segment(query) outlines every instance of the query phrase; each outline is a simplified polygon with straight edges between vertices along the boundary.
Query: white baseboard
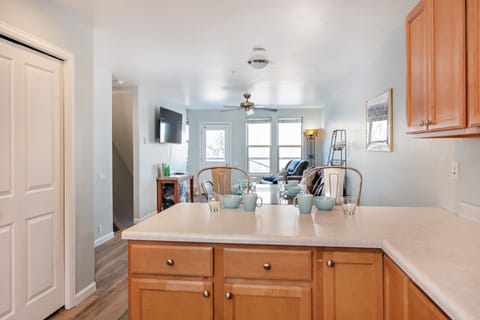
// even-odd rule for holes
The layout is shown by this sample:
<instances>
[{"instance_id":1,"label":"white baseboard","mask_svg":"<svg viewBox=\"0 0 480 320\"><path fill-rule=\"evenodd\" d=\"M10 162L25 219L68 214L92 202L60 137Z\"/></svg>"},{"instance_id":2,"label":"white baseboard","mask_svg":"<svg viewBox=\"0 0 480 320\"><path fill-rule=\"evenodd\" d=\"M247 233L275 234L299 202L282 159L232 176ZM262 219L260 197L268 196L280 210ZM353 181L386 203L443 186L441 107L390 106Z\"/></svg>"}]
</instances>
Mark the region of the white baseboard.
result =
<instances>
[{"instance_id":1,"label":"white baseboard","mask_svg":"<svg viewBox=\"0 0 480 320\"><path fill-rule=\"evenodd\" d=\"M75 295L75 305L77 305L79 304L88 297L93 294L96 290L96 283L95 281L83 289Z\"/></svg>"},{"instance_id":2,"label":"white baseboard","mask_svg":"<svg viewBox=\"0 0 480 320\"><path fill-rule=\"evenodd\" d=\"M102 244L114 238L114 233L112 232L109 233L99 238L95 239L94 243L94 247L100 246Z\"/></svg>"},{"instance_id":3,"label":"white baseboard","mask_svg":"<svg viewBox=\"0 0 480 320\"><path fill-rule=\"evenodd\" d=\"M155 210L154 212L147 214L147 215L140 218L135 218L134 220L134 224L139 224L137 223L141 222L146 219L158 213Z\"/></svg>"},{"instance_id":4,"label":"white baseboard","mask_svg":"<svg viewBox=\"0 0 480 320\"><path fill-rule=\"evenodd\" d=\"M480 206L479 206L464 202L460 202L459 205L459 216L472 221L480 222Z\"/></svg>"}]
</instances>

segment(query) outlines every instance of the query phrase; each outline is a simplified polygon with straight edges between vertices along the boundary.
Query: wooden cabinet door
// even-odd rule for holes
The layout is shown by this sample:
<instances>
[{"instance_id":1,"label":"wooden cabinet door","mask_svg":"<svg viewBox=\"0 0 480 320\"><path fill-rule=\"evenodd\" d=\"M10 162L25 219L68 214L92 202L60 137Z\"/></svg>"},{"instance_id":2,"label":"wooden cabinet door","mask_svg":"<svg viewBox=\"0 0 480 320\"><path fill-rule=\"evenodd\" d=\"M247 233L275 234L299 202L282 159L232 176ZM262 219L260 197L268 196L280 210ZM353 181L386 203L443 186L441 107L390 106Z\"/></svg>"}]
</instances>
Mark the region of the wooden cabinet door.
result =
<instances>
[{"instance_id":1,"label":"wooden cabinet door","mask_svg":"<svg viewBox=\"0 0 480 320\"><path fill-rule=\"evenodd\" d=\"M465 25L466 21L465 12L465 0L432 0L433 28L433 41L432 86L433 98L430 107L428 121L431 122L428 126L428 131L462 128L466 127L466 40Z\"/></svg>"},{"instance_id":2,"label":"wooden cabinet door","mask_svg":"<svg viewBox=\"0 0 480 320\"><path fill-rule=\"evenodd\" d=\"M323 255L324 266L323 270L324 284L324 320L328 320L333 319L338 320L363 319L368 320L383 319L383 292L382 253L362 252L325 251Z\"/></svg>"},{"instance_id":3,"label":"wooden cabinet door","mask_svg":"<svg viewBox=\"0 0 480 320\"><path fill-rule=\"evenodd\" d=\"M480 126L480 4L478 0L467 0L467 60L468 58L467 67L468 78L467 91L468 126Z\"/></svg>"},{"instance_id":4,"label":"wooden cabinet door","mask_svg":"<svg viewBox=\"0 0 480 320\"><path fill-rule=\"evenodd\" d=\"M427 296L410 281L408 283L408 318L413 320L417 319L436 320L445 320L449 319Z\"/></svg>"},{"instance_id":5,"label":"wooden cabinet door","mask_svg":"<svg viewBox=\"0 0 480 320\"><path fill-rule=\"evenodd\" d=\"M463 128L466 126L466 56L465 25L465 0L422 0L410 13L407 17L406 24L407 83L407 131L411 133Z\"/></svg>"},{"instance_id":6,"label":"wooden cabinet door","mask_svg":"<svg viewBox=\"0 0 480 320\"><path fill-rule=\"evenodd\" d=\"M407 67L406 74L407 78L406 99L407 132L422 132L426 131L425 121L428 117L428 106L431 105L431 80L430 73L432 36L431 27L431 0L421 0L406 18L406 45Z\"/></svg>"},{"instance_id":7,"label":"wooden cabinet door","mask_svg":"<svg viewBox=\"0 0 480 320\"><path fill-rule=\"evenodd\" d=\"M407 320L407 287L409 279L403 272L391 259L386 256L384 258L384 320Z\"/></svg>"},{"instance_id":8,"label":"wooden cabinet door","mask_svg":"<svg viewBox=\"0 0 480 320\"><path fill-rule=\"evenodd\" d=\"M134 278L130 280L129 297L129 319L134 320L164 319L173 320L195 319L204 320L213 320L213 302L212 281L166 280L155 279L149 278Z\"/></svg>"},{"instance_id":9,"label":"wooden cabinet door","mask_svg":"<svg viewBox=\"0 0 480 320\"><path fill-rule=\"evenodd\" d=\"M224 309L224 320L264 320L268 319L283 320L312 320L311 301L311 288L298 286L265 285L237 284L225 284Z\"/></svg>"}]
</instances>

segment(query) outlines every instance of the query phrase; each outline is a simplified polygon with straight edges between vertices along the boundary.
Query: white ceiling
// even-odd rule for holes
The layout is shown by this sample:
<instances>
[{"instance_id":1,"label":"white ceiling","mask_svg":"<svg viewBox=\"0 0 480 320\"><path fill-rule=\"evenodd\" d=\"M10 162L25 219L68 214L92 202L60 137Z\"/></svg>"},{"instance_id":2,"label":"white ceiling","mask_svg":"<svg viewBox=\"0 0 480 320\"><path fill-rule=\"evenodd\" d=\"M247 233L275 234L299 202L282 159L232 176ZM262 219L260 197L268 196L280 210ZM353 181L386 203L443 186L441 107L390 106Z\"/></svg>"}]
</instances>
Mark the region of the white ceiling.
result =
<instances>
[{"instance_id":1,"label":"white ceiling","mask_svg":"<svg viewBox=\"0 0 480 320\"><path fill-rule=\"evenodd\" d=\"M378 54L377 49L393 31L403 28L405 16L418 0L157 0L55 0L93 21L95 28L95 55L96 63L111 69L115 78L124 80L126 85L155 85L169 99L192 109L215 108L240 103L245 89L252 93L252 100L258 104L280 107L322 107L329 93L334 91L338 83L350 75L358 66ZM263 70L256 70L247 65L254 46L263 46L271 63Z\"/></svg>"}]
</instances>

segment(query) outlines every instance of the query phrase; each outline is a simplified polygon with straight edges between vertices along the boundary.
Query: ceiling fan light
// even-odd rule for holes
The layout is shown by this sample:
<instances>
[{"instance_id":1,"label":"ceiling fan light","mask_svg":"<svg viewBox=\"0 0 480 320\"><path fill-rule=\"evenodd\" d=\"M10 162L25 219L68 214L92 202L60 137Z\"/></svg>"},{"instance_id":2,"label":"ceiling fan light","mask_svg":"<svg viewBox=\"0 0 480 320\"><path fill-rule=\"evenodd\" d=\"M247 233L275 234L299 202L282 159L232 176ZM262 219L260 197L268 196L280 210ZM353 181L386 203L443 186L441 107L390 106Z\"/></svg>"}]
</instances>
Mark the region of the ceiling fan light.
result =
<instances>
[{"instance_id":1,"label":"ceiling fan light","mask_svg":"<svg viewBox=\"0 0 480 320\"><path fill-rule=\"evenodd\" d=\"M248 63L252 68L257 69L261 69L265 68L268 64L269 63L268 59L257 58L253 58L249 60Z\"/></svg>"},{"instance_id":2,"label":"ceiling fan light","mask_svg":"<svg viewBox=\"0 0 480 320\"><path fill-rule=\"evenodd\" d=\"M256 112L253 111L255 110L251 108L247 110L246 109L246 114L248 115L252 115Z\"/></svg>"},{"instance_id":3,"label":"ceiling fan light","mask_svg":"<svg viewBox=\"0 0 480 320\"><path fill-rule=\"evenodd\" d=\"M269 61L264 54L265 50L264 48L255 48L253 49L254 53L248 61L248 63L252 68L257 69L262 69L266 67L269 63Z\"/></svg>"}]
</instances>

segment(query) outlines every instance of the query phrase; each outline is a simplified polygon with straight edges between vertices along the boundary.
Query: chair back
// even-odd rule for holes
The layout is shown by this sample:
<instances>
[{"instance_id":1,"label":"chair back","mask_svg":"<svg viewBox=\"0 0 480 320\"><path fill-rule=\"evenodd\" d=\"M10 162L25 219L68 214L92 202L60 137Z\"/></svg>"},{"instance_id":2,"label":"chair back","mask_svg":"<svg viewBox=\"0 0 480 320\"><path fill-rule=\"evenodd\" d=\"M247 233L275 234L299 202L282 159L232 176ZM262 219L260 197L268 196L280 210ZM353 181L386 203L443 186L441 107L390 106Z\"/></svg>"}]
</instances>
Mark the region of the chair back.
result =
<instances>
[{"instance_id":1,"label":"chair back","mask_svg":"<svg viewBox=\"0 0 480 320\"><path fill-rule=\"evenodd\" d=\"M200 182L201 192L204 197L207 202L208 200L208 194L212 193L213 191L213 182L209 180L205 180Z\"/></svg>"},{"instance_id":2,"label":"chair back","mask_svg":"<svg viewBox=\"0 0 480 320\"><path fill-rule=\"evenodd\" d=\"M316 196L324 195L336 198L336 203L340 204L344 194L355 196L357 201L356 200L358 206L360 203L363 180L362 174L355 168L344 166L317 166L309 169L305 174L305 178L306 192L310 193Z\"/></svg>"},{"instance_id":3,"label":"chair back","mask_svg":"<svg viewBox=\"0 0 480 320\"><path fill-rule=\"evenodd\" d=\"M216 166L212 167L208 167L201 169L196 175L198 198L200 202L202 198L202 194L206 198L207 193L212 191L216 193L223 194L230 194L232 190L232 183L236 185L236 181L241 180L245 180L247 188L250 184L250 179L247 172L242 169L237 167L221 166ZM212 186L212 190L207 190L209 184Z\"/></svg>"}]
</instances>

